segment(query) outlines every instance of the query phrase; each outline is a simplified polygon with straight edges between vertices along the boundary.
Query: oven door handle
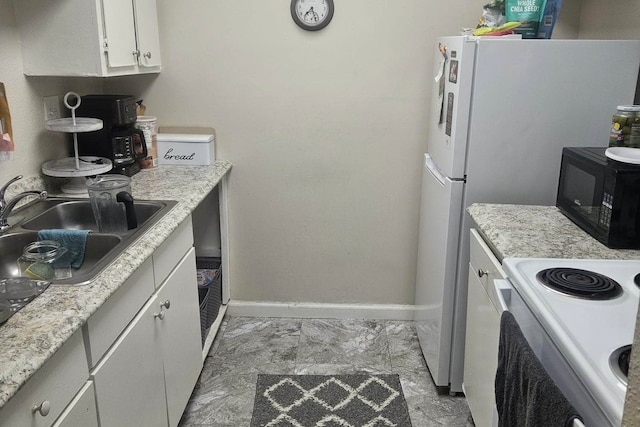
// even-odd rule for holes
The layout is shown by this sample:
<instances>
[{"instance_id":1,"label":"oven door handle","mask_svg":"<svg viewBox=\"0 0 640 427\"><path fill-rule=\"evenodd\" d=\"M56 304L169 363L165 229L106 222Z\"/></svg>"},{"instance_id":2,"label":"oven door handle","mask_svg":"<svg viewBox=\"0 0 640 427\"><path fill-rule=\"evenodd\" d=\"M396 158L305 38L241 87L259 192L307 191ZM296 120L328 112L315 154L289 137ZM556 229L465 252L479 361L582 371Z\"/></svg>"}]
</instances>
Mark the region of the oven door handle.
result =
<instances>
[{"instance_id":1,"label":"oven door handle","mask_svg":"<svg viewBox=\"0 0 640 427\"><path fill-rule=\"evenodd\" d=\"M497 299L497 309L499 310L500 314L504 311L509 311L508 305L511 299L511 293L513 289L510 282L506 279L494 279L493 284L495 292Z\"/></svg>"}]
</instances>

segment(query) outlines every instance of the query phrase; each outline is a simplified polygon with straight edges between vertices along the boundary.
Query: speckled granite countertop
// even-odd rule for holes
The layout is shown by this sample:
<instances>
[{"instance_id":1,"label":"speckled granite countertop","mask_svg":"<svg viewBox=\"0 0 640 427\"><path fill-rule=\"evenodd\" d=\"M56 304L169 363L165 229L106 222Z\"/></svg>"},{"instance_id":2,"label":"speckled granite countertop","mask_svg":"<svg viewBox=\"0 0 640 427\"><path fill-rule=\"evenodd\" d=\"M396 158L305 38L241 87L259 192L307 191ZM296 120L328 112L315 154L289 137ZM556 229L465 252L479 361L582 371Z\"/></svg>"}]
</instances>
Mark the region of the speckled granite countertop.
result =
<instances>
[{"instance_id":1,"label":"speckled granite countertop","mask_svg":"<svg viewBox=\"0 0 640 427\"><path fill-rule=\"evenodd\" d=\"M499 260L510 257L535 258L601 259L640 259L640 250L618 250L610 249L593 238L568 219L554 206L509 205L491 204L474 204L466 210L474 222L476 228L486 239Z\"/></svg>"},{"instance_id":2,"label":"speckled granite countertop","mask_svg":"<svg viewBox=\"0 0 640 427\"><path fill-rule=\"evenodd\" d=\"M90 284L82 286L71 286L57 285L51 286L42 294L16 314L0 327L0 409L20 388L87 320L125 281L181 223L230 170L232 166L228 161L218 161L210 166L176 166L162 165L154 169L141 171L132 178L132 191L135 199L174 200L180 202L126 250ZM30 178L19 181L12 185L12 193L26 190L41 189L44 182L39 178Z\"/></svg>"}]
</instances>

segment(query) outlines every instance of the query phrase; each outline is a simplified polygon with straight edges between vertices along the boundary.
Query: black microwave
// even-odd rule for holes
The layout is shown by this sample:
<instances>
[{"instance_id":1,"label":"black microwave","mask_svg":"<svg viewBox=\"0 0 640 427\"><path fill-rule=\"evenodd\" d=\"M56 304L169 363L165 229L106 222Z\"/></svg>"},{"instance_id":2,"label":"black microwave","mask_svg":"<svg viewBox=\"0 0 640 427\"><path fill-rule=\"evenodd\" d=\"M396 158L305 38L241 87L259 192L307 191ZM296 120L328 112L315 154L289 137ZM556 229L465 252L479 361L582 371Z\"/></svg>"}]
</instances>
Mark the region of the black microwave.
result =
<instances>
[{"instance_id":1,"label":"black microwave","mask_svg":"<svg viewBox=\"0 0 640 427\"><path fill-rule=\"evenodd\" d=\"M567 147L563 149L556 205L561 212L581 228L609 248L624 249L640 249L640 165L624 163L607 158L605 154L606 148Z\"/></svg>"}]
</instances>

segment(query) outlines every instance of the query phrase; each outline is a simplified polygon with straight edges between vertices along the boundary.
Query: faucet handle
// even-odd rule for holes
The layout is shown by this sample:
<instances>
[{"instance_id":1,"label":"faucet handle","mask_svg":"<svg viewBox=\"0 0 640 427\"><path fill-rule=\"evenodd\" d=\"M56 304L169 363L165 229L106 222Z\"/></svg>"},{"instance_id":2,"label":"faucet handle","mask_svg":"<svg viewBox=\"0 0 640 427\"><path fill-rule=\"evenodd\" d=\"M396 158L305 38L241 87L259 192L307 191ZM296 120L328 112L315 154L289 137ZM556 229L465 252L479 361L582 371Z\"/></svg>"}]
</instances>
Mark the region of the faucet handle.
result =
<instances>
[{"instance_id":1,"label":"faucet handle","mask_svg":"<svg viewBox=\"0 0 640 427\"><path fill-rule=\"evenodd\" d=\"M0 189L0 211L6 205L5 196L6 191L9 186L13 183L23 178L23 176L22 175L18 175L10 180L3 186Z\"/></svg>"}]
</instances>

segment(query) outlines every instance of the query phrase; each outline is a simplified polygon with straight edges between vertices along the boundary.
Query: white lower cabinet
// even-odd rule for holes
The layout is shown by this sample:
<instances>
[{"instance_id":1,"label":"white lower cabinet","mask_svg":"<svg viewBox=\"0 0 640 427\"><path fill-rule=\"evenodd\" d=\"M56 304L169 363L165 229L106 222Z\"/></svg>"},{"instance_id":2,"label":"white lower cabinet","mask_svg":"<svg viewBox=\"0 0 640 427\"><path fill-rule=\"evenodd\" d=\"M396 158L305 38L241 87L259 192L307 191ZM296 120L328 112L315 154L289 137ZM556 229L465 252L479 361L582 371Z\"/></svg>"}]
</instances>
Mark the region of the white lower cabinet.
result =
<instances>
[{"instance_id":1,"label":"white lower cabinet","mask_svg":"<svg viewBox=\"0 0 640 427\"><path fill-rule=\"evenodd\" d=\"M164 367L164 378L166 386L166 395L169 425L176 426L180 419L199 376L203 366L198 297L196 283L196 273L195 250L192 248L187 255L170 275L158 291L156 301L156 308L164 313L164 317L155 323L160 337Z\"/></svg>"},{"instance_id":2,"label":"white lower cabinet","mask_svg":"<svg viewBox=\"0 0 640 427\"><path fill-rule=\"evenodd\" d=\"M24 427L108 427L177 426L202 369L203 363L196 266L192 221L188 217L87 321L80 330L73 334L0 410L0 426Z\"/></svg>"},{"instance_id":3,"label":"white lower cabinet","mask_svg":"<svg viewBox=\"0 0 640 427\"><path fill-rule=\"evenodd\" d=\"M56 353L52 355L45 365L39 370L34 375L0 411L0 426L18 427L22 426L37 427L51 426L56 419L86 382L89 374L81 333L78 331L72 335ZM86 416L91 420L91 415Z\"/></svg>"},{"instance_id":4,"label":"white lower cabinet","mask_svg":"<svg viewBox=\"0 0 640 427\"><path fill-rule=\"evenodd\" d=\"M504 279L505 275L499 262L477 232L472 229L470 243L470 261L468 279L467 323L465 345L464 374L463 389L476 426L481 427L497 426L497 411L495 401L494 379L497 367L501 309L496 307L490 296L494 291L494 279Z\"/></svg>"},{"instance_id":5,"label":"white lower cabinet","mask_svg":"<svg viewBox=\"0 0 640 427\"><path fill-rule=\"evenodd\" d=\"M101 426L176 426L192 392L202 368L202 352L195 258L191 225L189 221L179 227L154 254L152 263L146 262L130 279L148 280L155 277L155 291L91 371L91 376L95 383L97 406ZM105 330L97 325L92 326L90 318L87 342L92 344L92 331ZM99 319L104 322L116 317L118 306L112 308L114 314L108 313ZM147 284L134 284L127 285L128 289L148 288Z\"/></svg>"},{"instance_id":6,"label":"white lower cabinet","mask_svg":"<svg viewBox=\"0 0 640 427\"><path fill-rule=\"evenodd\" d=\"M166 426L167 420L162 357L155 315L157 311L156 298L152 297L103 358L92 373L95 384L100 423L104 426Z\"/></svg>"},{"instance_id":7,"label":"white lower cabinet","mask_svg":"<svg viewBox=\"0 0 640 427\"><path fill-rule=\"evenodd\" d=\"M93 381L87 381L85 384L53 425L53 427L99 427L97 413Z\"/></svg>"}]
</instances>

